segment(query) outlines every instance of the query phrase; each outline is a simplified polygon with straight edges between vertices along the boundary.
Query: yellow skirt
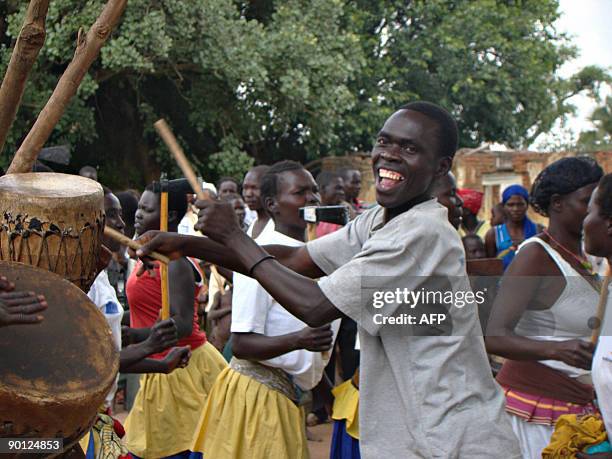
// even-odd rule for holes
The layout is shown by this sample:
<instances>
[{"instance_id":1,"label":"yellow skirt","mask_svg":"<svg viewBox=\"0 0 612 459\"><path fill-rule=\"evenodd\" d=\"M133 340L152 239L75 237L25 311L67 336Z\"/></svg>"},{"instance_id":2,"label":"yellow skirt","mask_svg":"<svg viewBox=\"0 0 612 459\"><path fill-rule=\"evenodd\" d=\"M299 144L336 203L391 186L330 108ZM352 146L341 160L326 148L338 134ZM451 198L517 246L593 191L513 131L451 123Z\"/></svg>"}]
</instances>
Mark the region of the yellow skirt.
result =
<instances>
[{"instance_id":1,"label":"yellow skirt","mask_svg":"<svg viewBox=\"0 0 612 459\"><path fill-rule=\"evenodd\" d=\"M155 373L142 375L140 381L140 388L136 396L134 404L124 424L126 432L123 443L131 453L146 459L170 456L190 449L194 433L212 387L217 377L227 365L221 354L208 342L193 351L189 364L186 368L179 368L168 374Z\"/></svg>"},{"instance_id":2,"label":"yellow skirt","mask_svg":"<svg viewBox=\"0 0 612 459\"><path fill-rule=\"evenodd\" d=\"M191 451L203 453L205 458L216 459L234 459L238 458L261 459L307 459L309 455L305 431L304 411L285 396L247 376L227 368L219 376L213 387L201 418Z\"/></svg>"},{"instance_id":3,"label":"yellow skirt","mask_svg":"<svg viewBox=\"0 0 612 459\"><path fill-rule=\"evenodd\" d=\"M346 432L352 437L359 440L359 390L353 385L351 380L348 380L331 390L334 397L334 402L332 410L332 419L337 420L346 420Z\"/></svg>"}]
</instances>

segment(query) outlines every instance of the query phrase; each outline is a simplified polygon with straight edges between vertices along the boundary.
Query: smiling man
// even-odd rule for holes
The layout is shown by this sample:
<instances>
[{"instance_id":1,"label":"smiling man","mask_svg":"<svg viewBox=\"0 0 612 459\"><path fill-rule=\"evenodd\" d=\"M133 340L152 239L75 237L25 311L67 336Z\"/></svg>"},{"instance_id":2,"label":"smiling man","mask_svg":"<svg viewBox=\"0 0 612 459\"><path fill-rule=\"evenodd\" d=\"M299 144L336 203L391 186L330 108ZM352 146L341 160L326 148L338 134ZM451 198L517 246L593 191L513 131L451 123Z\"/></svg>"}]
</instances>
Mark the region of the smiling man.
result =
<instances>
[{"instance_id":1,"label":"smiling man","mask_svg":"<svg viewBox=\"0 0 612 459\"><path fill-rule=\"evenodd\" d=\"M156 234L140 254L155 250L176 256L184 252L253 276L287 310L312 327L320 326L345 315L358 322L361 349L360 390L360 444L362 457L451 458L520 457L520 451L504 410L503 394L492 378L479 328L476 307L452 307L452 322L442 336L425 336L410 325L384 325L373 317L389 317L406 312L398 303L387 304L381 308L372 308L374 291L421 290L436 278L453 279L453 294L469 288L462 246L458 234L448 222L446 209L430 196L433 182L448 173L457 144L457 129L454 120L444 109L426 102L415 102L402 107L387 120L378 135L372 153L378 206L365 212L341 230L297 248L278 246L259 247L242 233L233 221L233 210L216 202L200 202L199 227L210 239L200 240ZM427 313L427 304L417 305ZM310 280L324 275L328 276L319 281Z\"/></svg>"}]
</instances>

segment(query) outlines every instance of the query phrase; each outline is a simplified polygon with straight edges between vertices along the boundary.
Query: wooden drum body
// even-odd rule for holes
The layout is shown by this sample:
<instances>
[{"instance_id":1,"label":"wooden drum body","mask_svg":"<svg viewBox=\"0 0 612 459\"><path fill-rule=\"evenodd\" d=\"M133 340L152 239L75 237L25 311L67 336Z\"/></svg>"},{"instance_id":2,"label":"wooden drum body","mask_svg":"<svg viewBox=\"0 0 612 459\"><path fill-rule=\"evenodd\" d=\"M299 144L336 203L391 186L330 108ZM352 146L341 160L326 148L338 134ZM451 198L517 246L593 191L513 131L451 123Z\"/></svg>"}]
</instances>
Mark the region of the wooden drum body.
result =
<instances>
[{"instance_id":1,"label":"wooden drum body","mask_svg":"<svg viewBox=\"0 0 612 459\"><path fill-rule=\"evenodd\" d=\"M42 313L44 319L40 324L28 325L14 325L2 327L0 335L0 437L64 438L64 449L74 443L88 431L114 382L119 366L119 356L112 339L112 333L104 317L82 291L58 275L24 264L9 262L0 262L0 273L16 284L16 290L33 291L45 295L49 307Z\"/></svg>"},{"instance_id":2,"label":"wooden drum body","mask_svg":"<svg viewBox=\"0 0 612 459\"><path fill-rule=\"evenodd\" d=\"M0 260L21 262L42 268L56 273L72 282L86 292L94 281L104 226L104 196L102 188L97 182L83 177L56 173L26 173L22 174L10 174L0 177Z\"/></svg>"}]
</instances>

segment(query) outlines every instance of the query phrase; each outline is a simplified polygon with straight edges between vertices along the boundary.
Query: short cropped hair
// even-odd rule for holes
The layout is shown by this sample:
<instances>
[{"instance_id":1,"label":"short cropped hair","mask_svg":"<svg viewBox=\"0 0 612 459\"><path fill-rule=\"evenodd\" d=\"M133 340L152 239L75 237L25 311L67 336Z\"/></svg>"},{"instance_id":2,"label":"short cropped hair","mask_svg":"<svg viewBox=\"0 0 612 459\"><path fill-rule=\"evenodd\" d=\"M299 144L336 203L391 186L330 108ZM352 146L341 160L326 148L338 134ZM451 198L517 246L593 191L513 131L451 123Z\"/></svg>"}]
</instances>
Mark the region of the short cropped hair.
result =
<instances>
[{"instance_id":1,"label":"short cropped hair","mask_svg":"<svg viewBox=\"0 0 612 459\"><path fill-rule=\"evenodd\" d=\"M240 184L235 178L229 176L226 176L222 177L217 181L216 186L217 190L219 190L222 183L229 182L233 182L237 187L238 192L240 192L241 185Z\"/></svg>"},{"instance_id":2,"label":"short cropped hair","mask_svg":"<svg viewBox=\"0 0 612 459\"><path fill-rule=\"evenodd\" d=\"M320 191L321 190L325 187L329 185L331 182L337 178L341 177L341 175L337 173L329 171L322 171L317 175L316 180L316 181Z\"/></svg>"},{"instance_id":3,"label":"short cropped hair","mask_svg":"<svg viewBox=\"0 0 612 459\"><path fill-rule=\"evenodd\" d=\"M229 193L220 197L220 200L226 202L230 202L236 199L240 199L241 200L243 199L241 195L237 193Z\"/></svg>"},{"instance_id":4,"label":"short cropped hair","mask_svg":"<svg viewBox=\"0 0 612 459\"><path fill-rule=\"evenodd\" d=\"M137 210L138 206L138 200L132 192L128 191L124 191L116 193L117 198L118 198L122 208L122 215L125 222L129 225L133 225L135 221L135 214Z\"/></svg>"},{"instance_id":5,"label":"short cropped hair","mask_svg":"<svg viewBox=\"0 0 612 459\"><path fill-rule=\"evenodd\" d=\"M180 221L187 211L188 205L186 196L187 195L179 192L168 191L168 212L175 211L177 214L177 220ZM146 186L145 190L151 192L160 196L160 192L156 190L159 189L155 181L154 182Z\"/></svg>"},{"instance_id":6,"label":"short cropped hair","mask_svg":"<svg viewBox=\"0 0 612 459\"><path fill-rule=\"evenodd\" d=\"M418 112L426 116L435 122L438 126L438 134L437 138L438 144L438 153L440 157L448 157L453 158L458 147L458 128L455 120L447 110L435 104L424 101L419 101L406 104L400 107L400 109Z\"/></svg>"},{"instance_id":7,"label":"short cropped hair","mask_svg":"<svg viewBox=\"0 0 612 459\"><path fill-rule=\"evenodd\" d=\"M300 170L305 170L301 164L297 162L288 160L278 162L271 166L261 179L260 184L260 190L262 202L265 202L265 199L269 198L273 198L277 196L278 190L279 175L285 172Z\"/></svg>"},{"instance_id":8,"label":"short cropped hair","mask_svg":"<svg viewBox=\"0 0 612 459\"><path fill-rule=\"evenodd\" d=\"M359 172L360 174L360 170L358 168L354 168L346 167L338 170L337 173L338 174L344 179L347 179L349 176L351 172Z\"/></svg>"},{"instance_id":9,"label":"short cropped hair","mask_svg":"<svg viewBox=\"0 0 612 459\"><path fill-rule=\"evenodd\" d=\"M270 169L270 166L268 165L257 165L248 170L246 174L245 175L252 172L264 174L266 172Z\"/></svg>"}]
</instances>

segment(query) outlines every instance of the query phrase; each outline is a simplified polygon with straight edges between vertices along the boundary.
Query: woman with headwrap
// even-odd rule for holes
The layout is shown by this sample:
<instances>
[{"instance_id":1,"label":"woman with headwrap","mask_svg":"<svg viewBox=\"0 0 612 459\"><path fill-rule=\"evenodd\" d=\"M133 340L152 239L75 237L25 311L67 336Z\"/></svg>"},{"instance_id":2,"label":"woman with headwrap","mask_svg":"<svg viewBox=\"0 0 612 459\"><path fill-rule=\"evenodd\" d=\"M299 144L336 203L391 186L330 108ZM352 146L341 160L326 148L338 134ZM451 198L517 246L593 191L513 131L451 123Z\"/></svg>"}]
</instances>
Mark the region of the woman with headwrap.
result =
<instances>
[{"instance_id":1,"label":"woman with headwrap","mask_svg":"<svg viewBox=\"0 0 612 459\"><path fill-rule=\"evenodd\" d=\"M488 222L479 220L478 215L482 205L483 193L474 189L464 188L457 190L457 193L463 202L463 209L462 222L459 231L460 236L475 235L480 237L483 241L490 226Z\"/></svg>"},{"instance_id":2,"label":"woman with headwrap","mask_svg":"<svg viewBox=\"0 0 612 459\"><path fill-rule=\"evenodd\" d=\"M528 209L529 193L523 186L516 184L505 189L502 195L502 201L507 218L505 222L488 230L485 237L485 245L488 257L502 259L504 270L508 267L515 255L517 248L522 242L538 233L542 228L528 218L526 214Z\"/></svg>"},{"instance_id":3,"label":"woman with headwrap","mask_svg":"<svg viewBox=\"0 0 612 459\"><path fill-rule=\"evenodd\" d=\"M507 358L496 378L506 393L506 408L519 441L524 458L542 458L542 449L549 443L556 422L562 414L584 415L593 412L593 391L590 375L593 346L589 340L592 331L589 323L596 314L599 287L582 250L582 230L590 198L602 175L602 169L590 158L563 158L548 166L537 177L531 190L531 204L537 212L549 218L549 228L521 244L514 260L504 275L489 320L485 341L488 352Z\"/></svg>"}]
</instances>

